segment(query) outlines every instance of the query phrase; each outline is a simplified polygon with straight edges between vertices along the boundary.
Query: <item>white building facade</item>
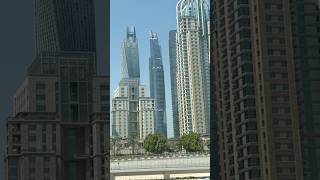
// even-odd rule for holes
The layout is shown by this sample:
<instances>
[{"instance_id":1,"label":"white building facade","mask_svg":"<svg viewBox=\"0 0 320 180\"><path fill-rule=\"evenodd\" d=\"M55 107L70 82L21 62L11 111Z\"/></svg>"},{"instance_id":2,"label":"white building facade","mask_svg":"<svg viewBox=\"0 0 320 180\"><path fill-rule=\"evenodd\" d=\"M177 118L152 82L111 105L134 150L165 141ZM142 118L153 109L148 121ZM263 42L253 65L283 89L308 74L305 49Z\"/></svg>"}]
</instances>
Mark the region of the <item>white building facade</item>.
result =
<instances>
[{"instance_id":1,"label":"white building facade","mask_svg":"<svg viewBox=\"0 0 320 180\"><path fill-rule=\"evenodd\" d=\"M139 85L139 91L138 104L137 109L129 109L130 100L129 95L130 97L130 90L129 86L124 85L120 85L116 90L115 95L112 101L112 136L117 137L124 139L128 139L130 135L129 130L129 121L132 116L136 116L137 111L138 119L137 126L138 132L137 134L139 139L142 140L149 134L153 134L155 129L154 128L154 114L155 110L154 103L154 99L149 96L145 87L146 86Z\"/></svg>"}]
</instances>

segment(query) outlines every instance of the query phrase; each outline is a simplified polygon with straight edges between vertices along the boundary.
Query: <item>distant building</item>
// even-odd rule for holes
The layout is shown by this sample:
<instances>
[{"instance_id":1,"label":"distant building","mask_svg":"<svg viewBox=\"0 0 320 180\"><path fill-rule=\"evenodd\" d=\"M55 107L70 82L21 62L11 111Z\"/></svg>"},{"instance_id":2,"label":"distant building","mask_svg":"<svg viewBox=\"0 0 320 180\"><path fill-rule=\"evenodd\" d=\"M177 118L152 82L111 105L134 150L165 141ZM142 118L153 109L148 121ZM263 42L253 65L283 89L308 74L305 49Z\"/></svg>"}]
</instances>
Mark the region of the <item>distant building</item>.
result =
<instances>
[{"instance_id":1,"label":"distant building","mask_svg":"<svg viewBox=\"0 0 320 180\"><path fill-rule=\"evenodd\" d=\"M139 67L138 44L135 28L134 26L127 27L126 38L123 43L122 48L121 75L122 79L121 79L117 88L115 92L114 98L112 100L112 137L119 137L125 139L143 139L147 134L154 133L155 129L154 122L154 116L155 106L154 99L150 98L145 87L140 85L140 71Z\"/></svg>"},{"instance_id":2,"label":"distant building","mask_svg":"<svg viewBox=\"0 0 320 180\"><path fill-rule=\"evenodd\" d=\"M210 103L210 82L209 59L208 28L207 23L209 20L209 0L180 0L177 5L177 42L177 53L176 51L177 59L177 89L179 112L179 117L180 135L192 132L203 134L209 134Z\"/></svg>"},{"instance_id":3,"label":"distant building","mask_svg":"<svg viewBox=\"0 0 320 180\"><path fill-rule=\"evenodd\" d=\"M154 117L151 117L155 115L154 99L149 97L143 97L139 98L139 131L140 139L145 139L146 136L150 134L154 134L155 132Z\"/></svg>"},{"instance_id":4,"label":"distant building","mask_svg":"<svg viewBox=\"0 0 320 180\"><path fill-rule=\"evenodd\" d=\"M144 139L146 135L154 133L154 114L155 110L154 105L154 99L149 97L148 96L147 91L144 86L139 86L138 94L139 94L136 100L131 100L130 97L131 96L130 92L133 88L121 82L117 89L114 97L112 100L112 137L118 137L124 139L130 138L130 135L134 135L130 131L130 118L137 117L137 122L133 125L137 126L135 130L139 139ZM137 106L133 109L129 109L129 104L133 101L139 102Z\"/></svg>"},{"instance_id":5,"label":"distant building","mask_svg":"<svg viewBox=\"0 0 320 180\"><path fill-rule=\"evenodd\" d=\"M176 41L176 30L171 30L169 33L169 56L170 72L171 86L172 104L172 108L173 128L173 133L175 138L180 137L179 117L178 105L177 86L177 78L176 74L177 68L176 50L177 46Z\"/></svg>"},{"instance_id":6,"label":"distant building","mask_svg":"<svg viewBox=\"0 0 320 180\"><path fill-rule=\"evenodd\" d=\"M122 44L121 63L121 78L125 79L128 78L135 78L140 79L140 75L139 56L138 41L136 37L136 30L134 26L128 26L127 29L126 33L126 37L123 42Z\"/></svg>"},{"instance_id":7,"label":"distant building","mask_svg":"<svg viewBox=\"0 0 320 180\"><path fill-rule=\"evenodd\" d=\"M149 41L150 39L150 47L149 70L150 91L150 95L155 101L155 116L154 120L155 124L155 131L165 136L166 138L167 134L167 128L166 105L165 90L164 75L164 71L163 67L161 51L161 47L158 40L158 36L156 32L151 31Z\"/></svg>"}]
</instances>

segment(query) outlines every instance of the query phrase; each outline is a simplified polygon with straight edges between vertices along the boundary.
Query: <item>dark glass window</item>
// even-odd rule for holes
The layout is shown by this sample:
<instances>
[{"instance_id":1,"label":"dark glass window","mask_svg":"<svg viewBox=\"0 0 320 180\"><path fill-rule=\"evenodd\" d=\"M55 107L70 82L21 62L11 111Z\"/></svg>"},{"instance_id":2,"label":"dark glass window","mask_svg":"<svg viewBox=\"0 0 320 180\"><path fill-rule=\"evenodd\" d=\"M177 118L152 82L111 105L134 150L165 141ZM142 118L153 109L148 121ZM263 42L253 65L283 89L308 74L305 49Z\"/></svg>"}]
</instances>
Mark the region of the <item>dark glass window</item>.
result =
<instances>
[{"instance_id":1,"label":"dark glass window","mask_svg":"<svg viewBox=\"0 0 320 180\"><path fill-rule=\"evenodd\" d=\"M70 85L70 97L71 101L77 101L78 99L78 83L76 82L71 82Z\"/></svg>"},{"instance_id":2,"label":"dark glass window","mask_svg":"<svg viewBox=\"0 0 320 180\"><path fill-rule=\"evenodd\" d=\"M43 95L38 94L37 96L36 94L36 100L39 101L44 101L46 98L46 96L42 94Z\"/></svg>"},{"instance_id":3,"label":"dark glass window","mask_svg":"<svg viewBox=\"0 0 320 180\"><path fill-rule=\"evenodd\" d=\"M45 87L45 83L39 83L41 82L37 83L36 84L36 88L37 90L41 89L44 90L46 86Z\"/></svg>"},{"instance_id":4,"label":"dark glass window","mask_svg":"<svg viewBox=\"0 0 320 180\"><path fill-rule=\"evenodd\" d=\"M78 113L79 115L78 109L78 105L76 104L72 104L71 103L70 108L71 121L78 121Z\"/></svg>"},{"instance_id":5,"label":"dark glass window","mask_svg":"<svg viewBox=\"0 0 320 180\"><path fill-rule=\"evenodd\" d=\"M36 105L36 111L39 112L45 112L46 110L46 106L43 104L40 104Z\"/></svg>"}]
</instances>

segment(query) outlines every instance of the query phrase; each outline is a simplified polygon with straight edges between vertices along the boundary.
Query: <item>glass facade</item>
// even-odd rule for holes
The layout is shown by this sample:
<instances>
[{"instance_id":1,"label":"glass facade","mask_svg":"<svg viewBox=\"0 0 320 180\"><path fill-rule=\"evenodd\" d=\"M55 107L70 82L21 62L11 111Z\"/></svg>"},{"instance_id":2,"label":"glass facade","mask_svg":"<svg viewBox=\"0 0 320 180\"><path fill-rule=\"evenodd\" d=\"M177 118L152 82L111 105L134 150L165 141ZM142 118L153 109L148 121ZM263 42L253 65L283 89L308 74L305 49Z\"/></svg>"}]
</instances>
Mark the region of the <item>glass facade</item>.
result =
<instances>
[{"instance_id":1,"label":"glass facade","mask_svg":"<svg viewBox=\"0 0 320 180\"><path fill-rule=\"evenodd\" d=\"M121 78L140 78L140 70L139 61L138 42L136 36L136 31L134 26L128 26L127 29L126 39L124 41L122 45L122 52L121 71Z\"/></svg>"},{"instance_id":2,"label":"glass facade","mask_svg":"<svg viewBox=\"0 0 320 180\"><path fill-rule=\"evenodd\" d=\"M71 51L94 52L96 51L95 28L95 21L94 2L91 0L44 0L35 0L35 21L36 53L38 54L43 51L49 51L53 52L60 51Z\"/></svg>"},{"instance_id":3,"label":"glass facade","mask_svg":"<svg viewBox=\"0 0 320 180\"><path fill-rule=\"evenodd\" d=\"M171 86L172 104L173 124L174 137L178 137L180 136L179 121L178 100L177 93L177 89L176 78L177 78L176 74L177 68L176 57L176 30L171 30L169 33L169 58L170 70Z\"/></svg>"},{"instance_id":4,"label":"glass facade","mask_svg":"<svg viewBox=\"0 0 320 180\"><path fill-rule=\"evenodd\" d=\"M167 126L166 109L165 92L164 73L162 59L161 50L161 46L160 46L158 41L158 37L156 33L151 31L150 34L150 48L149 69L150 91L150 93L151 97L155 99L155 122L155 132L156 132L160 133L167 137Z\"/></svg>"}]
</instances>

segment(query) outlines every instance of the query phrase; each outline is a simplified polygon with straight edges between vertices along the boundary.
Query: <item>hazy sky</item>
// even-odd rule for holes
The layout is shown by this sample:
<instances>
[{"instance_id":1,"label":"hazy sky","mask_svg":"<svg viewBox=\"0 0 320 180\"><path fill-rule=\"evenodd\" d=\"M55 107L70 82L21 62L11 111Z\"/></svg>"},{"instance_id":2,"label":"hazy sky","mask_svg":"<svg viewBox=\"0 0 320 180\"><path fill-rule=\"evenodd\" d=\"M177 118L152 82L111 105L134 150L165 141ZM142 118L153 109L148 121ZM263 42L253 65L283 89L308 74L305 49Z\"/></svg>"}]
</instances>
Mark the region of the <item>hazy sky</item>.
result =
<instances>
[{"instance_id":1,"label":"hazy sky","mask_svg":"<svg viewBox=\"0 0 320 180\"><path fill-rule=\"evenodd\" d=\"M126 35L126 25L134 25L136 29L139 46L140 68L141 83L145 85L149 88L149 73L148 66L150 53L149 40L149 31L152 30L158 33L159 42L162 49L162 54L165 76L166 100L167 113L168 135L170 138L173 134L172 121L170 74L168 43L169 31L176 28L175 8L178 0L111 0L110 7L111 7L110 26L110 47L110 63L111 67L110 71L111 83L111 95L112 97L120 79L121 44Z\"/></svg>"}]
</instances>

